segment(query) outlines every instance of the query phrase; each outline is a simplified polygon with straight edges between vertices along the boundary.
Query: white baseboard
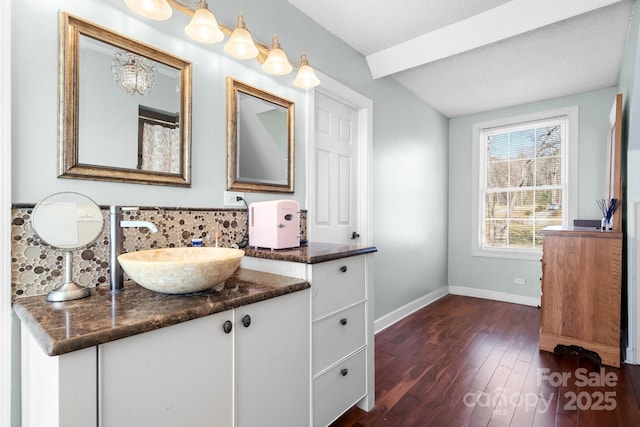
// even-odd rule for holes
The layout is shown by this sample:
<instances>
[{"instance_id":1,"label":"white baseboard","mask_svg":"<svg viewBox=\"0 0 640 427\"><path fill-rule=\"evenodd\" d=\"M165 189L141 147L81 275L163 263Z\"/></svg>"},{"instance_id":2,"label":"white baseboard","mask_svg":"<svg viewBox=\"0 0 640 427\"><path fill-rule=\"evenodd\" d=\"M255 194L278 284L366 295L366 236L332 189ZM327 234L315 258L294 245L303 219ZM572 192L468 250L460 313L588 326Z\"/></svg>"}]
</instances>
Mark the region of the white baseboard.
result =
<instances>
[{"instance_id":1,"label":"white baseboard","mask_svg":"<svg viewBox=\"0 0 640 427\"><path fill-rule=\"evenodd\" d=\"M434 302L448 294L467 296L532 306L537 307L541 305L540 297L530 297L511 294L495 291L457 286L442 286L424 296L413 301L389 313L374 321L374 331L376 334L420 309Z\"/></svg>"},{"instance_id":2,"label":"white baseboard","mask_svg":"<svg viewBox=\"0 0 640 427\"><path fill-rule=\"evenodd\" d=\"M540 297L531 297L518 295L497 291L457 286L449 286L448 291L450 294L488 299L537 307L542 303Z\"/></svg>"},{"instance_id":3,"label":"white baseboard","mask_svg":"<svg viewBox=\"0 0 640 427\"><path fill-rule=\"evenodd\" d=\"M374 321L374 331L376 334L420 309L432 303L448 294L448 290L447 286L443 286L389 313Z\"/></svg>"}]
</instances>

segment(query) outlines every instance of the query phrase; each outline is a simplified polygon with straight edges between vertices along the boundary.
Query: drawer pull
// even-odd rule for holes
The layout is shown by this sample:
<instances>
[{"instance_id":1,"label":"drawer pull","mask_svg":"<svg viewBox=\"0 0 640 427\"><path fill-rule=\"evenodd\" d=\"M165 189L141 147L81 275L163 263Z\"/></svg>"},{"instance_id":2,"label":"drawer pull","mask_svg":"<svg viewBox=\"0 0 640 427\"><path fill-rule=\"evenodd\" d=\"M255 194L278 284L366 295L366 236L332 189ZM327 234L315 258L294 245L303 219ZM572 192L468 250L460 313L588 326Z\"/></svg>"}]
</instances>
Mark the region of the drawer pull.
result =
<instances>
[{"instance_id":1,"label":"drawer pull","mask_svg":"<svg viewBox=\"0 0 640 427\"><path fill-rule=\"evenodd\" d=\"M340 269L340 271L344 273L347 272L347 266L341 266Z\"/></svg>"},{"instance_id":2,"label":"drawer pull","mask_svg":"<svg viewBox=\"0 0 640 427\"><path fill-rule=\"evenodd\" d=\"M223 323L223 331L227 334L229 334L232 330L232 322L228 320Z\"/></svg>"},{"instance_id":3,"label":"drawer pull","mask_svg":"<svg viewBox=\"0 0 640 427\"><path fill-rule=\"evenodd\" d=\"M348 321L348 319L346 318L341 318L339 322L342 326L343 326L347 325Z\"/></svg>"},{"instance_id":4,"label":"drawer pull","mask_svg":"<svg viewBox=\"0 0 640 427\"><path fill-rule=\"evenodd\" d=\"M242 323L245 327L249 327L251 323L251 319L250 315L245 315L242 319Z\"/></svg>"},{"instance_id":5,"label":"drawer pull","mask_svg":"<svg viewBox=\"0 0 640 427\"><path fill-rule=\"evenodd\" d=\"M342 370L341 368L340 374L343 376L347 376L348 372L348 369L347 368L343 368Z\"/></svg>"}]
</instances>

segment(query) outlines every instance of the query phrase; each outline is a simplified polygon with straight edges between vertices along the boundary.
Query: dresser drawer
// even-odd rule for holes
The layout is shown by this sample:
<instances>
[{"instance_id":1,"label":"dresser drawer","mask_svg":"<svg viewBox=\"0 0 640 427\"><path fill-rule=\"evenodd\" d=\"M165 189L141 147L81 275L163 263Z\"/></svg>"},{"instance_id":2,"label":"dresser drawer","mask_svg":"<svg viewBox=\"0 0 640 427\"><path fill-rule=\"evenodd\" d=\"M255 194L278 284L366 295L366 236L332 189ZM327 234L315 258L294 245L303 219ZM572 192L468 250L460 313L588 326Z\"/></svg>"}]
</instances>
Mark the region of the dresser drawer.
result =
<instances>
[{"instance_id":1,"label":"dresser drawer","mask_svg":"<svg viewBox=\"0 0 640 427\"><path fill-rule=\"evenodd\" d=\"M320 318L365 299L365 261L364 256L355 256L337 260L313 264L311 273L312 299L312 311L313 319Z\"/></svg>"},{"instance_id":2,"label":"dresser drawer","mask_svg":"<svg viewBox=\"0 0 640 427\"><path fill-rule=\"evenodd\" d=\"M317 378L313 382L313 427L325 427L366 395L366 353L363 349Z\"/></svg>"},{"instance_id":3,"label":"dresser drawer","mask_svg":"<svg viewBox=\"0 0 640 427\"><path fill-rule=\"evenodd\" d=\"M360 304L339 312L313 323L312 334L313 373L314 375L341 359L362 347L366 344L365 327L365 302L360 303Z\"/></svg>"}]
</instances>

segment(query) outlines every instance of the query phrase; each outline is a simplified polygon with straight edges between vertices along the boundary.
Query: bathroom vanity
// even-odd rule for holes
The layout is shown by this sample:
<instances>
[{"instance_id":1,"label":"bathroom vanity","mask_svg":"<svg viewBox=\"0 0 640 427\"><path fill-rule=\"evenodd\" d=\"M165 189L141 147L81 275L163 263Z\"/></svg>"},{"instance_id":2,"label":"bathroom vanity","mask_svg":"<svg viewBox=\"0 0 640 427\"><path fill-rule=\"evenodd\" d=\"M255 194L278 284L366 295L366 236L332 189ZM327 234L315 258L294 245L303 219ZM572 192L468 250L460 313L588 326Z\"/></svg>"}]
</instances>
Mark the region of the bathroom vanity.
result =
<instances>
[{"instance_id":1,"label":"bathroom vanity","mask_svg":"<svg viewBox=\"0 0 640 427\"><path fill-rule=\"evenodd\" d=\"M14 309L22 321L22 426L117 427L149 425L158 426L246 426L309 425L309 385L310 337L309 284L302 280L238 268L220 292L211 291L181 296L155 293L128 281L122 293L111 294L108 287L94 289L91 298L52 304L41 297L26 298L15 301Z\"/></svg>"},{"instance_id":2,"label":"bathroom vanity","mask_svg":"<svg viewBox=\"0 0 640 427\"><path fill-rule=\"evenodd\" d=\"M327 426L355 404L366 410L373 408L375 395L374 368L373 283L373 258L376 248L312 243L307 246L286 250L249 249L240 266L268 272L306 279L311 285L312 305L312 426L317 427Z\"/></svg>"},{"instance_id":3,"label":"bathroom vanity","mask_svg":"<svg viewBox=\"0 0 640 427\"><path fill-rule=\"evenodd\" d=\"M223 290L181 296L156 293L128 281L123 292L112 294L107 286L92 289L92 297L52 304L43 297L20 298L13 304L22 324L22 426L153 426L326 426L355 403L368 410L373 406L373 329L369 306L372 302L372 254L377 249L338 245L311 244L300 248L278 251L248 249L242 265L227 281Z\"/></svg>"}]
</instances>

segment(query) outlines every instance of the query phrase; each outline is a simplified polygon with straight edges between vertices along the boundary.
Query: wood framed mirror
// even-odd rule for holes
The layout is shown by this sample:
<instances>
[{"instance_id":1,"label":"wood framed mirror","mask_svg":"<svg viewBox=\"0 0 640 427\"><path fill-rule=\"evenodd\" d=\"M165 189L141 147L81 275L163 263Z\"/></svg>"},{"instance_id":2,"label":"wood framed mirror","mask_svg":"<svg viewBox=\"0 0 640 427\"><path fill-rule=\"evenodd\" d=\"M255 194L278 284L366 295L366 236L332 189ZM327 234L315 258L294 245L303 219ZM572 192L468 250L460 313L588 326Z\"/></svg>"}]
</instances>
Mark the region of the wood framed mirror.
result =
<instances>
[{"instance_id":1,"label":"wood framed mirror","mask_svg":"<svg viewBox=\"0 0 640 427\"><path fill-rule=\"evenodd\" d=\"M622 231L623 188L622 181L622 99L623 95L619 93L616 97L611 109L608 121L606 177L606 183L605 194L607 203L613 198L618 200L619 205L613 216L613 231Z\"/></svg>"},{"instance_id":2,"label":"wood framed mirror","mask_svg":"<svg viewBox=\"0 0 640 427\"><path fill-rule=\"evenodd\" d=\"M62 11L59 16L59 104L58 177L188 187L191 182L191 92L192 66L190 62L146 44L137 41ZM143 110L158 113L141 121L139 112ZM171 123L156 118L173 116Z\"/></svg>"},{"instance_id":3,"label":"wood framed mirror","mask_svg":"<svg viewBox=\"0 0 640 427\"><path fill-rule=\"evenodd\" d=\"M227 189L236 191L294 193L294 136L295 104L291 101L241 82L227 76Z\"/></svg>"}]
</instances>

